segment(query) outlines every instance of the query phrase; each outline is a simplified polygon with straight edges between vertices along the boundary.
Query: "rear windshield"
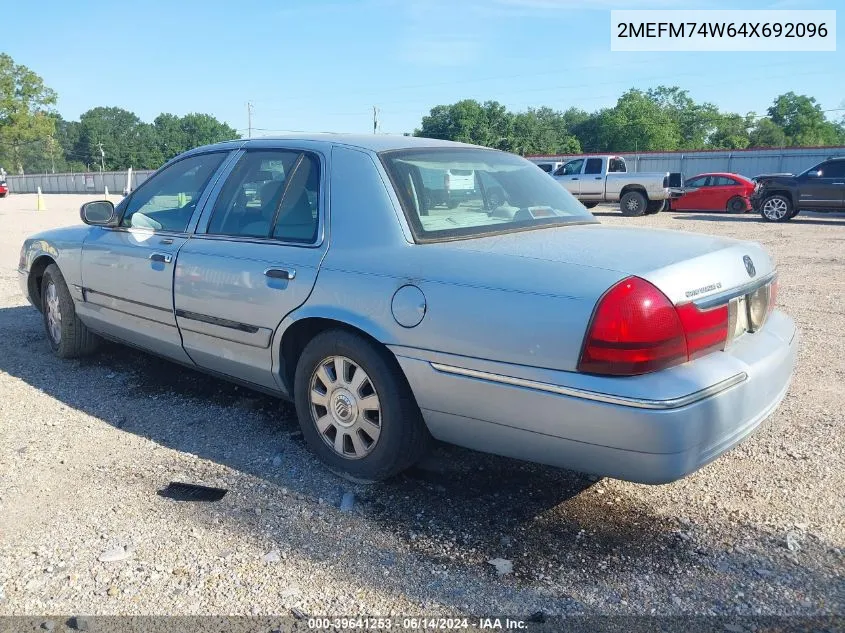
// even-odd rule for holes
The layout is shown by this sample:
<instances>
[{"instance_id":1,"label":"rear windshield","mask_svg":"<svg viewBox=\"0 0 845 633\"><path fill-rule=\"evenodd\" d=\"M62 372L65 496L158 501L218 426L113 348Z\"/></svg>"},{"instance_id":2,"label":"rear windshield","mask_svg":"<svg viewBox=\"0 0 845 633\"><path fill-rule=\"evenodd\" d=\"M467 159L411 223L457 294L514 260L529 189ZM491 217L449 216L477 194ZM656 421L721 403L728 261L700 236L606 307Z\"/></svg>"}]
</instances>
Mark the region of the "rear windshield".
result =
<instances>
[{"instance_id":1,"label":"rear windshield","mask_svg":"<svg viewBox=\"0 0 845 633\"><path fill-rule=\"evenodd\" d=\"M574 223L594 223L598 221L564 187L537 168L535 164L512 154L482 149L439 149L401 150L380 153L380 157L390 177L417 241L433 241L474 237L482 235ZM450 186L456 174L474 174L474 181L469 190L465 181Z\"/></svg>"}]
</instances>

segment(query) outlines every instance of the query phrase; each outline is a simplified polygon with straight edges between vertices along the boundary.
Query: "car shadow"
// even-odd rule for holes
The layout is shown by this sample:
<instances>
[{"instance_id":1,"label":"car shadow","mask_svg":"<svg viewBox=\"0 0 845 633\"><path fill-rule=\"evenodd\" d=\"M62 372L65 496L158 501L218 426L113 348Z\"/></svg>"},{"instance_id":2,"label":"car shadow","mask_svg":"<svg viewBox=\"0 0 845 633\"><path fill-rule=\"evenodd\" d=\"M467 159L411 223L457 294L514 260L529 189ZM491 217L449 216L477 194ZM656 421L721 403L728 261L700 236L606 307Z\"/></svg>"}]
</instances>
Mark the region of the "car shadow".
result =
<instances>
[{"instance_id":1,"label":"car shadow","mask_svg":"<svg viewBox=\"0 0 845 633\"><path fill-rule=\"evenodd\" d=\"M30 307L0 308L0 372L13 376L66 405L113 426L171 449L217 463L248 477L233 476L230 493L221 503L195 505L196 518L210 526L223 524L277 548L324 565L333 565L353 586L370 583L375 569L392 572L378 585L422 604L438 603L460 609L488 609L488 604L519 605L528 614L540 608L556 614L586 607L562 592L555 594L542 586L544 576L587 567L594 583L610 582L620 574L646 571L669 574L708 569L717 553L701 547L682 533L676 519L620 495L609 499L601 483L586 475L438 444L425 461L390 481L370 486L354 485L326 471L304 444L292 405L117 344L106 344L95 356L65 362L52 357L43 336L40 314ZM382 545L366 549L350 538L315 546L314 522L335 526L342 497L352 491L357 499L350 520L363 522ZM513 582L499 583L489 560L497 557L515 561ZM169 482L164 474L148 492L160 504L178 503L154 495ZM312 518L280 524L273 519L295 511ZM734 553L727 570L755 564ZM781 563L795 583L807 582L785 560ZM465 582L451 582L448 575L469 569Z\"/></svg>"},{"instance_id":2,"label":"car shadow","mask_svg":"<svg viewBox=\"0 0 845 633\"><path fill-rule=\"evenodd\" d=\"M767 223L757 213L738 214L714 213L710 214L698 212L684 213L672 211L674 220L688 220L718 222L752 222ZM780 225L789 224L825 225L834 226L845 226L845 213L822 213L802 212L797 216L785 223Z\"/></svg>"}]
</instances>

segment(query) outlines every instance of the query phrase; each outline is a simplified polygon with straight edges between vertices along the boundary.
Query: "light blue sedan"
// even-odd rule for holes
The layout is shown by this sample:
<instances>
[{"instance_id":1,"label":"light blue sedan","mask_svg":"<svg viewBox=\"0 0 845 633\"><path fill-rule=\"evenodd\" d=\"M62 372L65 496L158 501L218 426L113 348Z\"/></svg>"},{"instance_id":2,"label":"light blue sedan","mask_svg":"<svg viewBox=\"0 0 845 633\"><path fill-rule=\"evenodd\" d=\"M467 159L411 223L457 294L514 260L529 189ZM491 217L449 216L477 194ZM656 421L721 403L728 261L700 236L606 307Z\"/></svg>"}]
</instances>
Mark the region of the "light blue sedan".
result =
<instances>
[{"instance_id":1,"label":"light blue sedan","mask_svg":"<svg viewBox=\"0 0 845 633\"><path fill-rule=\"evenodd\" d=\"M747 437L772 413L787 392L797 348L795 324L775 307L776 271L761 245L704 235L602 225L560 185L522 157L474 146L412 137L313 135L229 142L195 149L170 161L120 203L89 202L80 209L84 225L43 232L24 241L19 266L21 289L43 315L48 342L58 358L70 358L93 352L101 338L126 343L188 366L294 401L305 440L331 470L359 480L382 480L414 464L434 438L474 449L638 482L663 483L686 476Z\"/></svg>"}]
</instances>

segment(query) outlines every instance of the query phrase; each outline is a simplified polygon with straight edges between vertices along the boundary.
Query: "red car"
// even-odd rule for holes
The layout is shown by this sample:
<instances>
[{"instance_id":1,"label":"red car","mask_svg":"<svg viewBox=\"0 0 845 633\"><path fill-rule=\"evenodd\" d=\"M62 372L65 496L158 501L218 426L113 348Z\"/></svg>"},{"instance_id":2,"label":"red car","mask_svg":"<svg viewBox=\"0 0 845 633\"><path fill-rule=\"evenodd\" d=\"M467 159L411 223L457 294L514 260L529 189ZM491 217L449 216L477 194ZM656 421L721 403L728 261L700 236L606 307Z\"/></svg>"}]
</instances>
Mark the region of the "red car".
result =
<instances>
[{"instance_id":1,"label":"red car","mask_svg":"<svg viewBox=\"0 0 845 633\"><path fill-rule=\"evenodd\" d=\"M707 173L698 175L686 180L684 184L685 193L681 197L671 200L671 210L724 211L730 213L744 213L751 210L750 197L755 188L755 183L741 175L729 173Z\"/></svg>"},{"instance_id":2,"label":"red car","mask_svg":"<svg viewBox=\"0 0 845 633\"><path fill-rule=\"evenodd\" d=\"M0 198L5 198L9 191L7 186L5 182L0 182Z\"/></svg>"}]
</instances>

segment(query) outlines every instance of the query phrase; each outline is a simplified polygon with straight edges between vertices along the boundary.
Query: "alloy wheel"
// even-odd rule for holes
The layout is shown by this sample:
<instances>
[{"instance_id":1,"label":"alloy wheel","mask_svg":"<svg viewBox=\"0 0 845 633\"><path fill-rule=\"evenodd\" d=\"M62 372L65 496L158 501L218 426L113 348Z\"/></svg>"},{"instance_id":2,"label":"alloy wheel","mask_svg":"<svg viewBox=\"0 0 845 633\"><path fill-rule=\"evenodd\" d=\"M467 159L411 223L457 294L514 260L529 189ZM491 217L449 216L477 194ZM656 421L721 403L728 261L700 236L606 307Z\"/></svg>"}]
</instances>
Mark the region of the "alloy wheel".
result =
<instances>
[{"instance_id":1,"label":"alloy wheel","mask_svg":"<svg viewBox=\"0 0 845 633\"><path fill-rule=\"evenodd\" d=\"M49 281L46 290L46 304L45 308L46 312L48 331L53 343L57 345L61 343L61 324L62 320L58 292L54 281Z\"/></svg>"},{"instance_id":2,"label":"alloy wheel","mask_svg":"<svg viewBox=\"0 0 845 633\"><path fill-rule=\"evenodd\" d=\"M329 356L317 364L309 382L309 400L312 419L323 441L333 449L335 453L347 459L360 459L370 454L378 442L381 432L381 409L378 395L373 382L361 366L345 356Z\"/></svg>"},{"instance_id":3,"label":"alloy wheel","mask_svg":"<svg viewBox=\"0 0 845 633\"><path fill-rule=\"evenodd\" d=\"M779 220L784 218L788 213L788 206L785 200L781 198L768 198L765 202L762 209L763 214L770 220Z\"/></svg>"}]
</instances>

